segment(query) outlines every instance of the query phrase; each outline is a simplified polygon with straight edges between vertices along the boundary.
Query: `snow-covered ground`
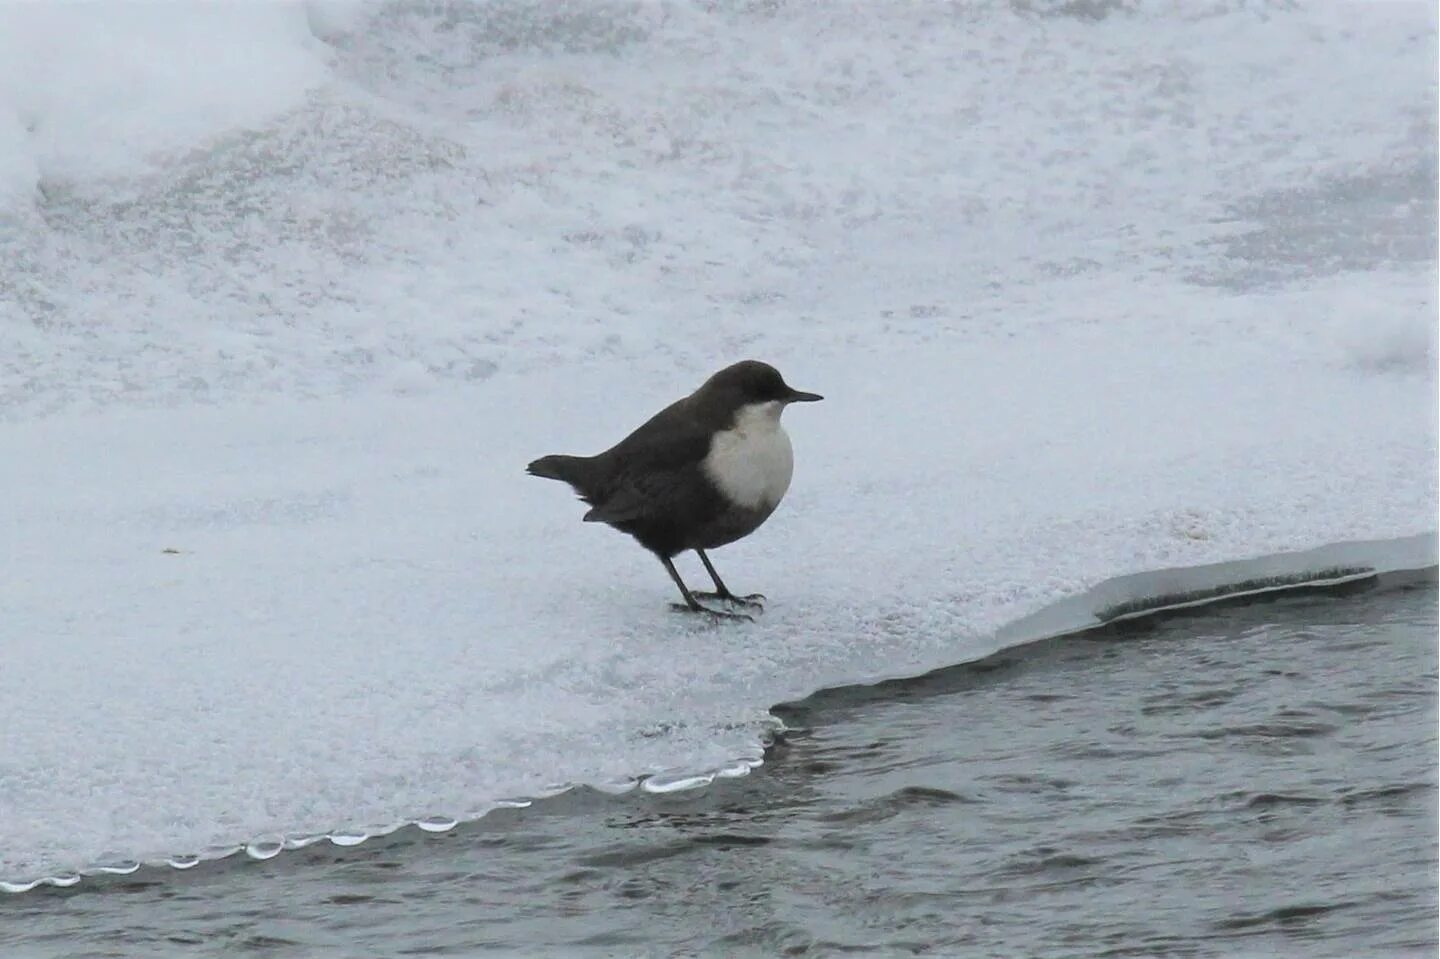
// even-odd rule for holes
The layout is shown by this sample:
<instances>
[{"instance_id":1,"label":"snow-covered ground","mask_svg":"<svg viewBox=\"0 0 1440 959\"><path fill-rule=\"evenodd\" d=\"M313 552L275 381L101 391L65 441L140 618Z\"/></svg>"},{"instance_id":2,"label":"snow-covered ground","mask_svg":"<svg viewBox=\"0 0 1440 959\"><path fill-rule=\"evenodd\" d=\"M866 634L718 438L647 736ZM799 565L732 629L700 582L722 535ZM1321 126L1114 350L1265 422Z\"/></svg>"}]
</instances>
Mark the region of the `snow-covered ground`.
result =
<instances>
[{"instance_id":1,"label":"snow-covered ground","mask_svg":"<svg viewBox=\"0 0 1440 959\"><path fill-rule=\"evenodd\" d=\"M651 786L757 762L771 704L826 685L916 672L993 652L1016 621L1119 576L1435 530L1435 14L1431 4L1083 3L534 3L0 6L0 837L0 879L22 880L92 865L221 852L231 844L371 830L422 817L465 818L566 781L619 785L659 771ZM755 626L714 628L668 612L673 588L656 562L616 533L586 525L565 489L522 474L536 454L598 451L723 363L762 357L827 402L787 413L798 464L790 497L759 534L714 556L731 586L772 597Z\"/></svg>"}]
</instances>

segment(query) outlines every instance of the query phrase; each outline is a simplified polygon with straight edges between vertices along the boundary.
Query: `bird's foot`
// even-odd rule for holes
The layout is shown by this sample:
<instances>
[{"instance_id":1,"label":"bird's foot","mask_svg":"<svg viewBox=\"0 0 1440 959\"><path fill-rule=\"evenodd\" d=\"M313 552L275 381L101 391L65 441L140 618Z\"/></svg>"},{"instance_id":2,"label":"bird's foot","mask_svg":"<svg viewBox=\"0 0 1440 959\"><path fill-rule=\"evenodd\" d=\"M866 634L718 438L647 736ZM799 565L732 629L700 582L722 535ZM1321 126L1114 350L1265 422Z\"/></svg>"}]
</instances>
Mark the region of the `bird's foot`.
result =
<instances>
[{"instance_id":1,"label":"bird's foot","mask_svg":"<svg viewBox=\"0 0 1440 959\"><path fill-rule=\"evenodd\" d=\"M729 602L758 609L763 609L766 598L763 594L749 594L745 596L739 596L726 592L696 592L692 594L698 599L711 599Z\"/></svg>"},{"instance_id":2,"label":"bird's foot","mask_svg":"<svg viewBox=\"0 0 1440 959\"><path fill-rule=\"evenodd\" d=\"M754 623L754 618L748 614L724 611L711 609L697 604L692 606L681 603L671 603L671 609L678 612L704 614L714 621L727 620L742 620Z\"/></svg>"}]
</instances>

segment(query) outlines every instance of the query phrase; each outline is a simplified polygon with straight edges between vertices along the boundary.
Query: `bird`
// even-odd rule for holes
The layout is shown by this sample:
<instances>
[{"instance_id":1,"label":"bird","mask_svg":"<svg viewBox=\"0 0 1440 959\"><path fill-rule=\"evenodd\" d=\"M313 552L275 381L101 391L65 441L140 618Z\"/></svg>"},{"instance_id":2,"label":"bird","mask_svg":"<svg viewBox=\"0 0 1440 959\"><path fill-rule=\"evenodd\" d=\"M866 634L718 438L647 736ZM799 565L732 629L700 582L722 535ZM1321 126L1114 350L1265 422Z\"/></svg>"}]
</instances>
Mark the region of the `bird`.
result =
<instances>
[{"instance_id":1,"label":"bird","mask_svg":"<svg viewBox=\"0 0 1440 959\"><path fill-rule=\"evenodd\" d=\"M714 609L700 604L700 598L720 600L754 609L762 608L763 594L739 596L727 589L706 552L730 544L752 533L769 518L789 488L793 471L793 447L781 423L782 412L792 403L821 401L822 395L792 389L773 365L756 360L744 360L717 371L691 394L667 406L611 448L594 456L546 455L528 464L528 475L563 481L590 507L583 521L604 523L629 535L658 558L683 596L684 604L671 604L674 609L721 618L754 620L747 614ZM714 583L714 592L691 592L675 568L673 557L694 549Z\"/></svg>"}]
</instances>

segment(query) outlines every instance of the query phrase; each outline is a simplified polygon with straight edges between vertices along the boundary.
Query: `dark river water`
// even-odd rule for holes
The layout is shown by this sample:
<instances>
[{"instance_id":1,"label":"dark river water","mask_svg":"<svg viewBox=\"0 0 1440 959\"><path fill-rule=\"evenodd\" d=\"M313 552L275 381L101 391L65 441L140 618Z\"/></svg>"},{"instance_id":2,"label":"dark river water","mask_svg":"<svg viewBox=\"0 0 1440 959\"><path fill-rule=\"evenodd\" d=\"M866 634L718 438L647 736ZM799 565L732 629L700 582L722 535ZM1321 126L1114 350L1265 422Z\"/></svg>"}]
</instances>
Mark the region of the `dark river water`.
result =
<instances>
[{"instance_id":1,"label":"dark river water","mask_svg":"<svg viewBox=\"0 0 1440 959\"><path fill-rule=\"evenodd\" d=\"M755 774L678 796L570 794L434 836L409 830L353 848L313 847L261 863L237 858L181 872L155 870L0 898L0 957L532 955L621 956L724 955L1149 956L1435 956L1437 944L1437 591L1431 577L1215 608L1031 645L921 679L830 691L776 710L790 728Z\"/></svg>"}]
</instances>

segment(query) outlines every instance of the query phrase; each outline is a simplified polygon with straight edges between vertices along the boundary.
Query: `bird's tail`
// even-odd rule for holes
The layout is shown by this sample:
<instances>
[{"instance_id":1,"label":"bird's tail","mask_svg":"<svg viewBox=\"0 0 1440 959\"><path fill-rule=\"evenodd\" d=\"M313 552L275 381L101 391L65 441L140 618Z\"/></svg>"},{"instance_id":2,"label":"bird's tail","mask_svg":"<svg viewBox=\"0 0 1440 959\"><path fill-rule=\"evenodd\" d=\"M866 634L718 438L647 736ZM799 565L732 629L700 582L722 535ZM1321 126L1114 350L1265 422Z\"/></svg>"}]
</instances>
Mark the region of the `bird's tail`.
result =
<instances>
[{"instance_id":1,"label":"bird's tail","mask_svg":"<svg viewBox=\"0 0 1440 959\"><path fill-rule=\"evenodd\" d=\"M591 458L558 454L554 454L539 458L528 465L526 472L530 475L563 481L578 489L581 487L585 474L585 467Z\"/></svg>"}]
</instances>

